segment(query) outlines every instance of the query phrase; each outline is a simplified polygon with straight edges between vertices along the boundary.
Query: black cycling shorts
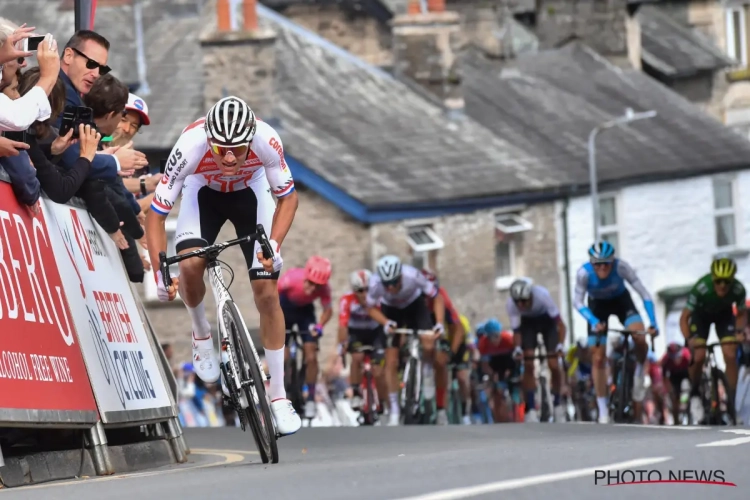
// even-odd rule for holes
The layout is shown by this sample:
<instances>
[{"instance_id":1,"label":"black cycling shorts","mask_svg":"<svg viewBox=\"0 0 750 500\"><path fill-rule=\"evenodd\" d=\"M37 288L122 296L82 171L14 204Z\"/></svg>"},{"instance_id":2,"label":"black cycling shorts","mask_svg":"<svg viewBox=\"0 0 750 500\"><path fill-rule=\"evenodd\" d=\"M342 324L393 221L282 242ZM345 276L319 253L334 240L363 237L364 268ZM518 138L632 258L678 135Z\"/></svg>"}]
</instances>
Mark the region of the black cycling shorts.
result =
<instances>
[{"instance_id":1,"label":"black cycling shorts","mask_svg":"<svg viewBox=\"0 0 750 500\"><path fill-rule=\"evenodd\" d=\"M364 347L368 346L373 348L371 358L373 363L378 363L383 359L386 342L385 334L381 325L377 327L373 329L348 329L349 336L348 341L348 352L353 354L358 352Z\"/></svg>"},{"instance_id":2,"label":"black cycling shorts","mask_svg":"<svg viewBox=\"0 0 750 500\"><path fill-rule=\"evenodd\" d=\"M547 354L553 354L559 342L559 336L557 326L557 321L546 314L535 317L521 317L521 322L518 331L521 335L522 339L522 348L525 350L532 350L536 348L538 341L538 334L542 334Z\"/></svg>"},{"instance_id":3,"label":"black cycling shorts","mask_svg":"<svg viewBox=\"0 0 750 500\"><path fill-rule=\"evenodd\" d=\"M405 307L401 309L381 303L381 311L385 317L392 321L396 322L399 328L407 328L420 330L428 330L433 328L430 310L428 309L425 295L420 295L412 302ZM389 335L387 347L399 348L402 344L402 339L403 335Z\"/></svg>"},{"instance_id":4,"label":"black cycling shorts","mask_svg":"<svg viewBox=\"0 0 750 500\"><path fill-rule=\"evenodd\" d=\"M731 308L722 312L713 314L697 312L692 312L690 316L689 323L690 334L706 341L709 335L711 325L714 324L718 338L721 340L727 337L735 337L736 318Z\"/></svg>"},{"instance_id":5,"label":"black cycling shorts","mask_svg":"<svg viewBox=\"0 0 750 500\"><path fill-rule=\"evenodd\" d=\"M618 296L610 299L594 299L589 296L588 303L588 307L596 318L605 323L609 320L609 317L613 315L617 317L622 324L627 328L632 324L643 321L635 305L629 292L627 290ZM589 346L594 346L596 337L604 337L606 334L601 334L595 331L595 326L589 325ZM606 345L606 342L601 341L601 345Z\"/></svg>"}]
</instances>

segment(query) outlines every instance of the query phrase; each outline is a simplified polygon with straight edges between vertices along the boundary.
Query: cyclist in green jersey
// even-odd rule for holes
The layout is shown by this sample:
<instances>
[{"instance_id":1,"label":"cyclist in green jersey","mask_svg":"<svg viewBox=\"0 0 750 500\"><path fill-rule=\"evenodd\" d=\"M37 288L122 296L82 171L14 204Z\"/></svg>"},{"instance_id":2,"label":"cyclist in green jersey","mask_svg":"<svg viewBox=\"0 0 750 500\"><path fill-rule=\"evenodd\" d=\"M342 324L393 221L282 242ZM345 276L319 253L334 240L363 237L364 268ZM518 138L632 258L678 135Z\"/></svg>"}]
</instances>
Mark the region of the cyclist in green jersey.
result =
<instances>
[{"instance_id":1,"label":"cyclist in green jersey","mask_svg":"<svg viewBox=\"0 0 750 500\"><path fill-rule=\"evenodd\" d=\"M712 263L710 273L704 276L695 284L690 293L680 319L681 331L691 348L700 345L705 345L708 338L710 327L714 325L721 343L738 339L742 340L742 333L746 325L746 291L742 283L735 278L737 267L735 262L729 258L717 258ZM701 421L703 409L699 394L699 384L706 355L705 349L694 350L694 362L689 371L692 386L690 404L690 411L696 421ZM729 390L734 393L736 387L738 372L736 345L723 345L722 350L726 367L725 372L730 386ZM732 306L736 306L737 317Z\"/></svg>"}]
</instances>

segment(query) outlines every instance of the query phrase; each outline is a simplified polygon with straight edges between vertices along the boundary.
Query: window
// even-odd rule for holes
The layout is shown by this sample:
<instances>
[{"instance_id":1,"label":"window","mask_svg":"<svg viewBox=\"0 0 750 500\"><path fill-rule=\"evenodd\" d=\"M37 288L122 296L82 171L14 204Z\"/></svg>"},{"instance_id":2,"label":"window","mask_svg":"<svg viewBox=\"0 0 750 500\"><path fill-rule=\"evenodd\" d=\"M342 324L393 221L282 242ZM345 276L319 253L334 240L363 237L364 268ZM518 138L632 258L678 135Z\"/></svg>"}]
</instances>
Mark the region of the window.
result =
<instances>
[{"instance_id":1,"label":"window","mask_svg":"<svg viewBox=\"0 0 750 500\"><path fill-rule=\"evenodd\" d=\"M144 278L144 296L146 302L158 302L157 287L153 273L158 265L154 266L152 262L152 271L146 271ZM165 226L167 237L167 256L176 255L176 251L174 239L175 238L177 221L175 217L165 220ZM173 264L170 268L170 277L176 277L179 275L179 264ZM179 300L179 294L176 299Z\"/></svg>"},{"instance_id":2,"label":"window","mask_svg":"<svg viewBox=\"0 0 750 500\"><path fill-rule=\"evenodd\" d=\"M599 201L599 222L600 226L599 231L601 239L608 242L614 246L616 251L619 251L618 223L616 198L613 195L608 197L601 197Z\"/></svg>"},{"instance_id":3,"label":"window","mask_svg":"<svg viewBox=\"0 0 750 500\"><path fill-rule=\"evenodd\" d=\"M727 54L732 58L738 61L744 67L748 65L747 48L746 21L745 8L743 6L732 7L727 9L726 14Z\"/></svg>"},{"instance_id":4,"label":"window","mask_svg":"<svg viewBox=\"0 0 750 500\"><path fill-rule=\"evenodd\" d=\"M515 269L515 261L517 249L515 239L516 235L533 229L533 224L516 213L499 213L495 215L495 257L496 279L496 288L501 289L507 289L514 279Z\"/></svg>"},{"instance_id":5,"label":"window","mask_svg":"<svg viewBox=\"0 0 750 500\"><path fill-rule=\"evenodd\" d=\"M407 241L412 251L412 265L418 269L435 269L435 251L444 248L444 241L439 237L429 225L407 226Z\"/></svg>"},{"instance_id":6,"label":"window","mask_svg":"<svg viewBox=\"0 0 750 500\"><path fill-rule=\"evenodd\" d=\"M734 189L734 184L731 178L720 177L713 180L714 211L715 218L716 244L717 248L721 248L732 247L736 245L735 216Z\"/></svg>"}]
</instances>

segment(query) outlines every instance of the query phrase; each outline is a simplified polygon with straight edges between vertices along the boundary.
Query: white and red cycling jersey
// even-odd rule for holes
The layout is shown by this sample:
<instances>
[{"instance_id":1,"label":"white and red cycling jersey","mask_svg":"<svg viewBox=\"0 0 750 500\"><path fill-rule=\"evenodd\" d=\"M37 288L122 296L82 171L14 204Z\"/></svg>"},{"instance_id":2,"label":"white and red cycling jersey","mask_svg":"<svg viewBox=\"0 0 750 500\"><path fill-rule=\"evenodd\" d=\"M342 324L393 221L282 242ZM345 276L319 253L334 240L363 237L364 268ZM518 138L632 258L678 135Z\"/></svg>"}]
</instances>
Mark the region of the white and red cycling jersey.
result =
<instances>
[{"instance_id":1,"label":"white and red cycling jersey","mask_svg":"<svg viewBox=\"0 0 750 500\"><path fill-rule=\"evenodd\" d=\"M283 148L279 135L272 127L263 121L257 120L257 129L249 148L246 161L235 175L228 176L222 174L220 165L216 163L212 156L204 127L205 117L185 128L171 152L161 181L155 191L151 206L152 210L162 215L168 215L179 196L183 186L201 187L206 186L219 192L234 192L250 187L259 190L268 185L272 193L277 198L284 197L294 191L294 182L289 168L284 158Z\"/></svg>"},{"instance_id":2,"label":"white and red cycling jersey","mask_svg":"<svg viewBox=\"0 0 750 500\"><path fill-rule=\"evenodd\" d=\"M341 297L339 304L339 325L350 329L361 330L372 330L378 327L379 323L372 318L368 313L367 304L363 305L358 301L356 294L352 292Z\"/></svg>"}]
</instances>

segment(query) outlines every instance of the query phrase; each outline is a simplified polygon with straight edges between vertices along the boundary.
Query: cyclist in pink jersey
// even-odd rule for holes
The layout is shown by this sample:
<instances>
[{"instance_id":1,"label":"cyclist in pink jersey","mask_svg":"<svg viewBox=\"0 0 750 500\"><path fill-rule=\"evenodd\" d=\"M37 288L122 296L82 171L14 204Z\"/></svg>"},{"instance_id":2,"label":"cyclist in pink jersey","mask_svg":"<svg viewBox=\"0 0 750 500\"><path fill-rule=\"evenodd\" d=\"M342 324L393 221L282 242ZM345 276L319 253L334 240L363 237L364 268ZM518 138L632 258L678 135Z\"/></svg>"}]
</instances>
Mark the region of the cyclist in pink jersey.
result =
<instances>
[{"instance_id":1,"label":"cyclist in pink jersey","mask_svg":"<svg viewBox=\"0 0 750 500\"><path fill-rule=\"evenodd\" d=\"M305 417L311 419L315 417L315 388L318 375L318 363L317 356L319 336L323 334L323 328L332 317L331 298L331 291L328 283L331 273L331 264L328 259L317 256L311 256L308 260L304 268L293 268L286 272L278 281L278 291L285 322L287 332L285 356L289 357L290 332L296 324L303 345L306 367L306 383L309 389L305 409ZM319 320L317 322L314 303L318 298L323 309Z\"/></svg>"}]
</instances>

